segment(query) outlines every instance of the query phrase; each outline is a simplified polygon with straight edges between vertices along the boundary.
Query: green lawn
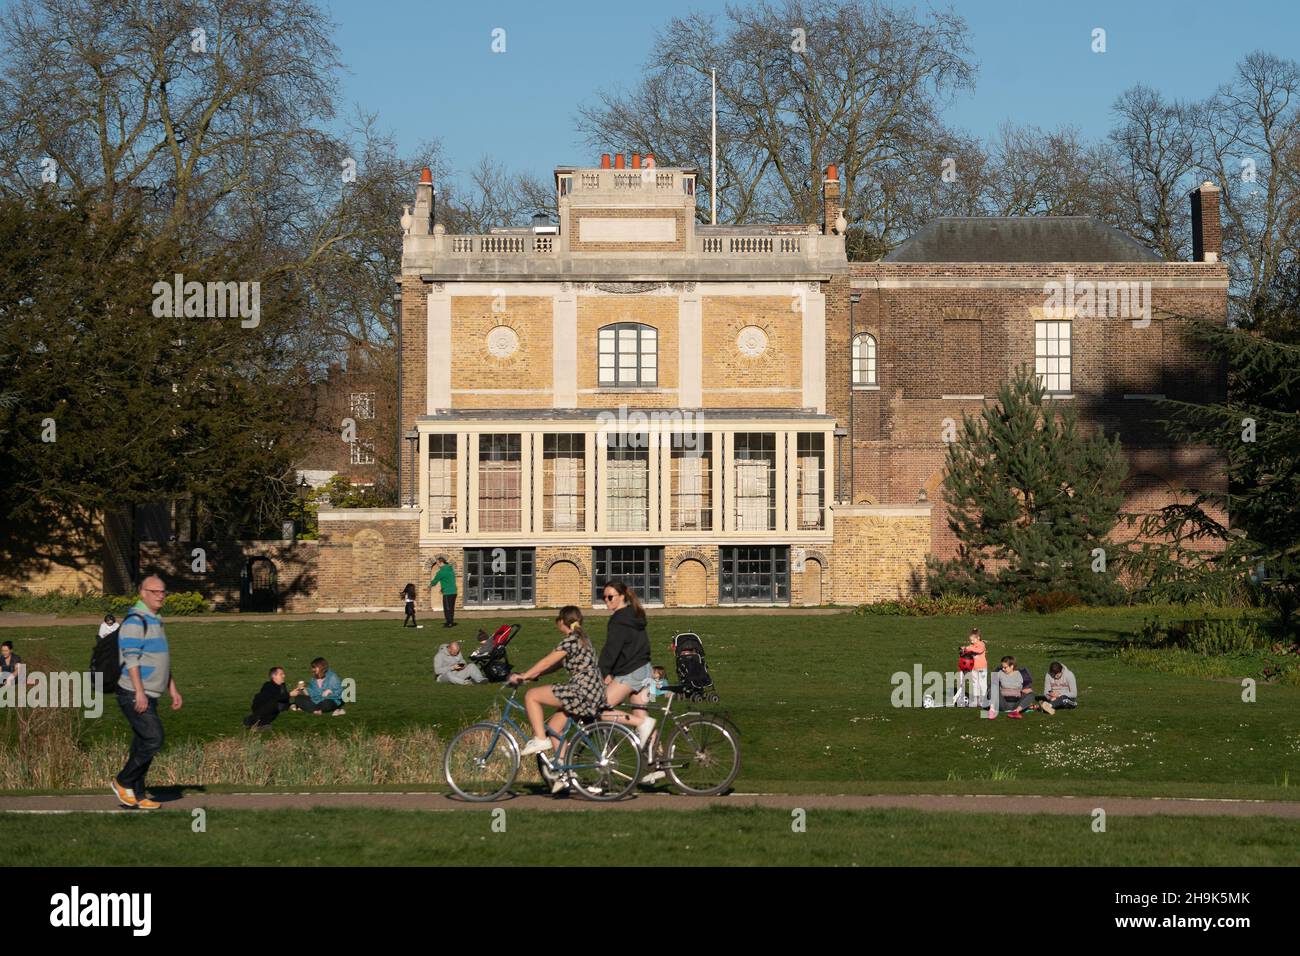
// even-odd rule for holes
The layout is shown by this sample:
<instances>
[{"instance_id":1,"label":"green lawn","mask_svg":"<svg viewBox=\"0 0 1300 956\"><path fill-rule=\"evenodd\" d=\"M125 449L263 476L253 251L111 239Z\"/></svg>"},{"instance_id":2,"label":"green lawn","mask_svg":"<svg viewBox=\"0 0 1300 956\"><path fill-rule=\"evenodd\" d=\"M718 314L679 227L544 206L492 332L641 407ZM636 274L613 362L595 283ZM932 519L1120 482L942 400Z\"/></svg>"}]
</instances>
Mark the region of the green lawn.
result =
<instances>
[{"instance_id":1,"label":"green lawn","mask_svg":"<svg viewBox=\"0 0 1300 956\"><path fill-rule=\"evenodd\" d=\"M674 630L693 626L702 634L722 703L741 730L744 758L738 789L823 792L924 791L1203 795L1290 799L1300 795L1300 687L1260 685L1256 704L1243 703L1240 682L1177 676L1127 665L1116 657L1116 640L1143 620L1142 608L1052 615L1010 614L974 618L806 617L699 617L651 612L654 661L671 664L667 644ZM286 665L292 678L306 677L308 661L322 654L341 675L357 680L357 702L339 719L286 714L272 736L336 735L351 727L377 732L432 726L445 738L487 712L496 687L462 688L432 683L432 655L448 633L439 626L403 630L399 621L197 622L174 619L168 623L175 672L187 705L164 717L170 741L241 734L240 720L271 663ZM978 720L974 710L893 708L891 674L953 669L959 642L975 620L985 632L991 660L1011 652L1040 680L1048 661L1059 658L1075 670L1084 706L1053 718ZM71 668L84 668L95 629L63 626L4 632L28 660L44 654ZM520 669L553 647L558 638L548 617L503 613L500 620L521 620L525 626L510 651ZM109 709L102 720L88 722L90 737L111 734L125 742L128 732L119 714ZM471 643L479 622L467 621L454 632ZM591 628L599 645L604 623L598 617Z\"/></svg>"},{"instance_id":2,"label":"green lawn","mask_svg":"<svg viewBox=\"0 0 1300 956\"><path fill-rule=\"evenodd\" d=\"M506 811L504 832L494 831L491 811L414 812L373 810L211 811L203 833L193 832L189 813L26 816L5 821L5 858L8 865L135 866L147 861L174 865L267 866L306 865L598 865L614 857L644 865L917 865L987 867L991 863L988 839L972 840L970 834L1014 831L1016 845L1033 848L1035 854L1052 845L1059 866L1244 866L1293 865L1300 850L1300 829L1291 821L1266 818L1111 817L1105 833L1092 833L1089 818L1033 815L1011 817L898 810L808 812L805 833L792 832L792 814L778 809L713 808L691 813L668 810L585 812Z\"/></svg>"}]
</instances>

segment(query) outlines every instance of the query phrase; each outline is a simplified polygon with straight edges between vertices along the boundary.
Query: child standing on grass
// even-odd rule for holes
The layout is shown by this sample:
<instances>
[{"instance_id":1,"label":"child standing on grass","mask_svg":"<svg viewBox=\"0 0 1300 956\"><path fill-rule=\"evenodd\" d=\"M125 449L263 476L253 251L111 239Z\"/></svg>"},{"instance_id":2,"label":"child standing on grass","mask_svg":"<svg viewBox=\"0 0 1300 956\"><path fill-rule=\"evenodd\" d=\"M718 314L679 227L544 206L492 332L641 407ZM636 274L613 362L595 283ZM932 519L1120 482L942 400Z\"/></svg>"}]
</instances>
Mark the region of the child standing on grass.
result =
<instances>
[{"instance_id":1,"label":"child standing on grass","mask_svg":"<svg viewBox=\"0 0 1300 956\"><path fill-rule=\"evenodd\" d=\"M971 628L967 643L960 651L963 656L970 655L974 667L964 675L968 680L970 693L967 699L967 706L974 707L987 706L988 686L988 665L986 647L979 628Z\"/></svg>"},{"instance_id":2,"label":"child standing on grass","mask_svg":"<svg viewBox=\"0 0 1300 956\"><path fill-rule=\"evenodd\" d=\"M419 627L416 623L416 595L414 583L408 583L402 591L400 596L404 599L405 615L403 623L404 628L409 625L413 627Z\"/></svg>"}]
</instances>

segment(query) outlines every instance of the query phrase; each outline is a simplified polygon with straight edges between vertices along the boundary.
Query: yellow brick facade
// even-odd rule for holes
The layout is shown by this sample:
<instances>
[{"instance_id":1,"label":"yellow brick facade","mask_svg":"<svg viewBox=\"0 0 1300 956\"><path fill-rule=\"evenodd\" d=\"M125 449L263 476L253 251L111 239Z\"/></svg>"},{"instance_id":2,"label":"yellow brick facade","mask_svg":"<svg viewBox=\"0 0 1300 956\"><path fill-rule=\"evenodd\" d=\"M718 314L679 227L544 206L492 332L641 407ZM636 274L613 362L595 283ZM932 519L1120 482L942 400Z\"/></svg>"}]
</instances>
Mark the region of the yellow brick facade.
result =
<instances>
[{"instance_id":1,"label":"yellow brick facade","mask_svg":"<svg viewBox=\"0 0 1300 956\"><path fill-rule=\"evenodd\" d=\"M451 385L453 408L524 408L550 405L553 375L552 329L553 319L552 296L501 295L495 296L452 296ZM492 331L503 325L517 337L518 346L509 356L499 357L488 351Z\"/></svg>"}]
</instances>

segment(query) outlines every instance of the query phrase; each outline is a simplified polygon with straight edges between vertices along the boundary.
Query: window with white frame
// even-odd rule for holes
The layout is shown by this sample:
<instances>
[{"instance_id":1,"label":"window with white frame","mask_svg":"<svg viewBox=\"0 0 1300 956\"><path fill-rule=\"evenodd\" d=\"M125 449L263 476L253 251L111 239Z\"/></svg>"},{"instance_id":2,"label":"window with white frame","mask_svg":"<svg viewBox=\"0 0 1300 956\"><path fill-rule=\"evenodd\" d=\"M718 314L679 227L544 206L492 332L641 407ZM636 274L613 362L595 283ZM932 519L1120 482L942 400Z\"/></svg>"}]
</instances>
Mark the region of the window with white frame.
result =
<instances>
[{"instance_id":1,"label":"window with white frame","mask_svg":"<svg viewBox=\"0 0 1300 956\"><path fill-rule=\"evenodd\" d=\"M585 435L562 433L545 435L543 439L543 531L580 531L585 525L585 492L586 486Z\"/></svg>"},{"instance_id":2,"label":"window with white frame","mask_svg":"<svg viewBox=\"0 0 1300 956\"><path fill-rule=\"evenodd\" d=\"M1069 394L1072 389L1071 321L1036 321L1035 326L1035 371L1039 382L1048 393Z\"/></svg>"},{"instance_id":3,"label":"window with white frame","mask_svg":"<svg viewBox=\"0 0 1300 956\"><path fill-rule=\"evenodd\" d=\"M429 450L428 461L429 475L428 498L432 529L436 531L456 531L457 500L455 474L457 454L457 437L452 434L434 434L429 436Z\"/></svg>"},{"instance_id":4,"label":"window with white frame","mask_svg":"<svg viewBox=\"0 0 1300 956\"><path fill-rule=\"evenodd\" d=\"M620 323L600 328L598 335L598 385L608 387L651 387L657 385L657 330L650 326L633 323Z\"/></svg>"},{"instance_id":5,"label":"window with white frame","mask_svg":"<svg viewBox=\"0 0 1300 956\"><path fill-rule=\"evenodd\" d=\"M734 466L735 482L733 497L735 508L735 531L775 530L777 485L776 466L776 433L736 433L734 440Z\"/></svg>"},{"instance_id":6,"label":"window with white frame","mask_svg":"<svg viewBox=\"0 0 1300 956\"><path fill-rule=\"evenodd\" d=\"M852 347L852 385L857 386L874 386L878 384L877 377L877 343L875 337L867 333L860 333L854 336Z\"/></svg>"},{"instance_id":7,"label":"window with white frame","mask_svg":"<svg viewBox=\"0 0 1300 956\"><path fill-rule=\"evenodd\" d=\"M350 442L350 464L357 465L373 464L375 460L374 453L374 442L370 439L356 439Z\"/></svg>"},{"instance_id":8,"label":"window with white frame","mask_svg":"<svg viewBox=\"0 0 1300 956\"><path fill-rule=\"evenodd\" d=\"M649 438L646 432L617 433L609 435L606 456L606 471L605 506L608 510L607 525L609 531L643 531L648 529L649 477Z\"/></svg>"},{"instance_id":9,"label":"window with white frame","mask_svg":"<svg viewBox=\"0 0 1300 956\"><path fill-rule=\"evenodd\" d=\"M479 464L478 515L479 528L484 531L521 531L522 509L522 454L521 435L517 433L479 434Z\"/></svg>"},{"instance_id":10,"label":"window with white frame","mask_svg":"<svg viewBox=\"0 0 1300 956\"><path fill-rule=\"evenodd\" d=\"M797 433L797 521L794 526L801 530L820 530L824 528L825 499L826 494L825 479L825 435L820 433Z\"/></svg>"},{"instance_id":11,"label":"window with white frame","mask_svg":"<svg viewBox=\"0 0 1300 956\"><path fill-rule=\"evenodd\" d=\"M350 393L350 407L351 417L358 420L374 420L375 416L375 392L365 392L361 393Z\"/></svg>"}]
</instances>

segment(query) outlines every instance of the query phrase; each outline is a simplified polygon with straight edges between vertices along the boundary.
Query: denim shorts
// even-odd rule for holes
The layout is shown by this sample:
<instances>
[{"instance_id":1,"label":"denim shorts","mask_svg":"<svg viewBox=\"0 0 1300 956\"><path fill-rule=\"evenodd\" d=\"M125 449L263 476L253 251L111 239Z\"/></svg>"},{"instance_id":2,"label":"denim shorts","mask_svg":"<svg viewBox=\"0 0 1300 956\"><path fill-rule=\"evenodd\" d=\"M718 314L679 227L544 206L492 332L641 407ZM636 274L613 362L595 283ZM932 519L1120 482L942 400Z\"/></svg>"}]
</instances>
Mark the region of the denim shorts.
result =
<instances>
[{"instance_id":1,"label":"denim shorts","mask_svg":"<svg viewBox=\"0 0 1300 956\"><path fill-rule=\"evenodd\" d=\"M648 687L653 686L654 681L652 665L648 663L627 674L615 677L616 681L632 688L634 693Z\"/></svg>"}]
</instances>

